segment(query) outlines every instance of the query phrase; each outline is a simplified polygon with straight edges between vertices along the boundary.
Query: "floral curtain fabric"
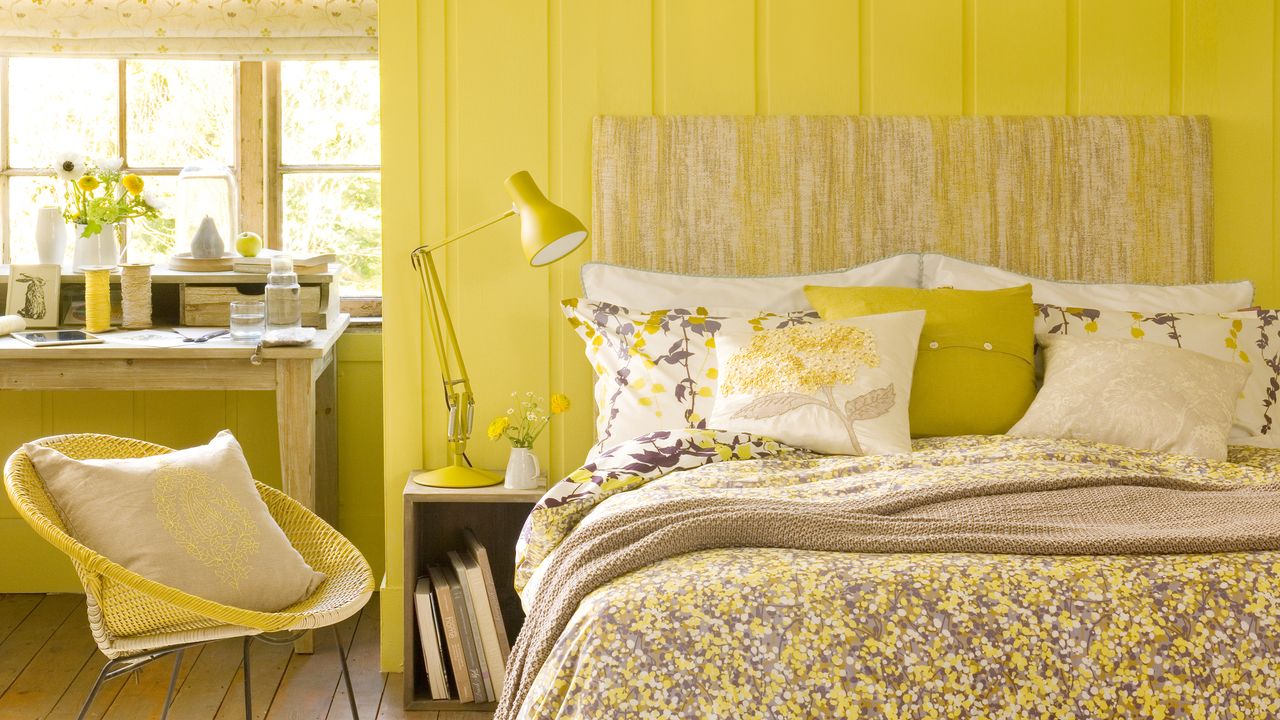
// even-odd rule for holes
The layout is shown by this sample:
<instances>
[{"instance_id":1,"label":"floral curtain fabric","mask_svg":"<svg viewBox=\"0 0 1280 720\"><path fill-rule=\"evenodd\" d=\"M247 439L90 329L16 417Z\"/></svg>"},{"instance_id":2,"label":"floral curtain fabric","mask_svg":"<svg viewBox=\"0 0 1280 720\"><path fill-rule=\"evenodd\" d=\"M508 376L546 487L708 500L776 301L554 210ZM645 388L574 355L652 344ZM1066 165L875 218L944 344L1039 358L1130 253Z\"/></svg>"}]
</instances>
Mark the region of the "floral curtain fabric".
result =
<instances>
[{"instance_id":1,"label":"floral curtain fabric","mask_svg":"<svg viewBox=\"0 0 1280 720\"><path fill-rule=\"evenodd\" d=\"M253 60L272 59L348 59L377 57L377 1L369 0L0 0L0 55L127 57L165 57L191 59Z\"/></svg>"}]
</instances>

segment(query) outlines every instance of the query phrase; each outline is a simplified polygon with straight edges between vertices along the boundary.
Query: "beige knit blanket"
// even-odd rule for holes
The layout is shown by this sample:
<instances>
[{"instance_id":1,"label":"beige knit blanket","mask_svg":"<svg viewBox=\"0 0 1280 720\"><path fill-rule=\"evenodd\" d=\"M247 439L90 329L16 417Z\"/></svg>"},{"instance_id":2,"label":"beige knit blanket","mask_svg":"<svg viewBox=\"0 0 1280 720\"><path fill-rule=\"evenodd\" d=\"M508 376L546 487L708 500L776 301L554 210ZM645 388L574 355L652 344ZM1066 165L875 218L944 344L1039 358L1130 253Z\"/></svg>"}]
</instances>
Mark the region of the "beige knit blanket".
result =
<instances>
[{"instance_id":1,"label":"beige knit blanket","mask_svg":"<svg viewBox=\"0 0 1280 720\"><path fill-rule=\"evenodd\" d=\"M593 590L618 577L661 560L697 550L726 547L764 547L824 551L902 553L941 552L1070 555L1183 554L1280 549L1280 486L1221 489L1183 478L1142 475L1119 478L1070 476L953 482L864 497L772 501L701 491L675 498L668 496L615 509L603 503L560 544L508 661L506 681L495 719L515 718L536 675L581 601Z\"/></svg>"}]
</instances>

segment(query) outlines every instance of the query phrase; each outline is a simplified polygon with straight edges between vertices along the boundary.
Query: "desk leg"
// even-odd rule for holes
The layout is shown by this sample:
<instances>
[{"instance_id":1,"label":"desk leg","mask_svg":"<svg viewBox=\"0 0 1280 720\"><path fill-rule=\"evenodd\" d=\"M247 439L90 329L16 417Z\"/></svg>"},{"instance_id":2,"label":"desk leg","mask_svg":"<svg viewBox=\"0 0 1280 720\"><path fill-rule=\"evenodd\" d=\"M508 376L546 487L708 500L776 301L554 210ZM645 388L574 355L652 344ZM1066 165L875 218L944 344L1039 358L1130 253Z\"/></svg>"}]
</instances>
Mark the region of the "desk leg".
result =
<instances>
[{"instance_id":1,"label":"desk leg","mask_svg":"<svg viewBox=\"0 0 1280 720\"><path fill-rule=\"evenodd\" d=\"M284 492L311 510L316 507L315 477L315 419L316 395L312 377L312 361L308 359L277 359L276 363L277 373L276 393L277 415L283 486ZM313 637L309 632L295 643L295 651L310 654L313 650Z\"/></svg>"}]
</instances>

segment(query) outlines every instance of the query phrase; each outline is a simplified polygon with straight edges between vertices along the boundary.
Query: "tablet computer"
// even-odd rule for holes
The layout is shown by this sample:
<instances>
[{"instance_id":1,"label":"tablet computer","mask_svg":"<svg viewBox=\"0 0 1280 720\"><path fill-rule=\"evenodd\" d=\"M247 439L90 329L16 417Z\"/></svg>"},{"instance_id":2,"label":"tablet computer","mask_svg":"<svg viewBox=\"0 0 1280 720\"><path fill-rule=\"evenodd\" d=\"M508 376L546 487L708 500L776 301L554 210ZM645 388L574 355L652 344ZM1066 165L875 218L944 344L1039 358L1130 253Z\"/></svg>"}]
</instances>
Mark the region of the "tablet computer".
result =
<instances>
[{"instance_id":1,"label":"tablet computer","mask_svg":"<svg viewBox=\"0 0 1280 720\"><path fill-rule=\"evenodd\" d=\"M81 330L49 330L45 331L33 331L13 333L13 337L35 347L43 347L100 343L104 342L101 338Z\"/></svg>"}]
</instances>

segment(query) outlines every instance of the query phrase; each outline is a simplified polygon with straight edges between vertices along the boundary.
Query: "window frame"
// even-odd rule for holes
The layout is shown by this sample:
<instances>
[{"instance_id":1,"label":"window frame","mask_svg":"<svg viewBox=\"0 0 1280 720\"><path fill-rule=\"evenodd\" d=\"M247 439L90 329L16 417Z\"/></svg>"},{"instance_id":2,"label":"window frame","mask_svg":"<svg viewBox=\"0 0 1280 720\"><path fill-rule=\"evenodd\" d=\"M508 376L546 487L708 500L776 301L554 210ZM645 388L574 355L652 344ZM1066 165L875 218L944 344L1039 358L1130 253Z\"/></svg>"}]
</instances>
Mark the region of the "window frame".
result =
<instances>
[{"instance_id":1,"label":"window frame","mask_svg":"<svg viewBox=\"0 0 1280 720\"><path fill-rule=\"evenodd\" d=\"M242 228L259 228L267 248L283 249L284 179L288 174L381 173L381 165L313 164L284 164L281 157L282 113L281 61L233 61L233 127L234 163L231 168L239 189L239 223ZM11 203L11 177L44 177L44 168L10 168L9 110L10 106L9 58L0 54L0 263L10 264L12 243L10 223ZM118 112L119 116L117 142L120 157L126 160L122 170L146 176L178 176L182 167L141 167L128 164L128 109L127 58L118 58ZM381 296L343 296L343 310L366 317L381 315Z\"/></svg>"}]
</instances>

